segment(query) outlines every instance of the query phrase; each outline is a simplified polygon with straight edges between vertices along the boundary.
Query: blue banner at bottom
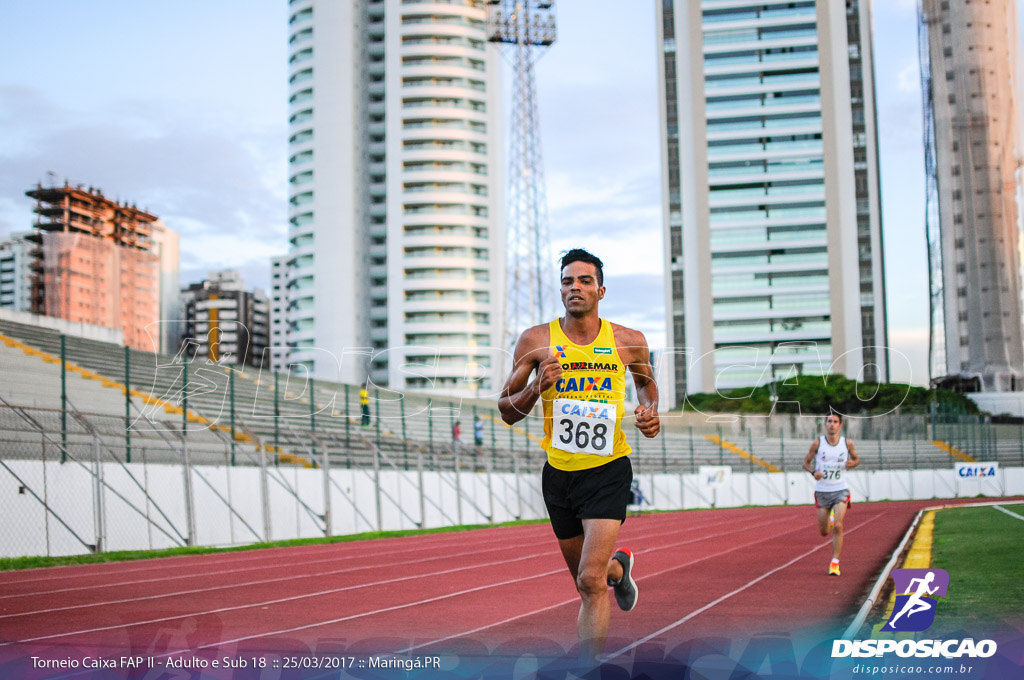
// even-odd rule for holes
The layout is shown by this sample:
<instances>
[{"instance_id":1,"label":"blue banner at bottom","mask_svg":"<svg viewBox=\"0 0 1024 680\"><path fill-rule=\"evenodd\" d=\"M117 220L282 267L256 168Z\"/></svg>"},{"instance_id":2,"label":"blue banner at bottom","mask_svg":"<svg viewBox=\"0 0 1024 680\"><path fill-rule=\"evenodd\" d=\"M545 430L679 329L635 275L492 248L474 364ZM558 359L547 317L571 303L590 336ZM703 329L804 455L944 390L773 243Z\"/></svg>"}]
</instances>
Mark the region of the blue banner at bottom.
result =
<instances>
[{"instance_id":1,"label":"blue banner at bottom","mask_svg":"<svg viewBox=\"0 0 1024 680\"><path fill-rule=\"evenodd\" d=\"M581 667L575 649L564 649L552 641L536 638L505 641L493 648L471 639L452 641L443 648L428 648L412 653L375 652L416 646L415 639L321 640L312 647L306 642L276 642L273 649L206 650L159 655L130 650L49 646L0 646L0 678L35 680L81 679L96 680L350 680L461 680L513 678L548 680L758 680L853 680L870 677L876 680L902 680L911 678L1009 680L1024 677L1024 635L1017 631L992 639L993 646L963 636L972 643L924 644L921 640L869 645L838 641L834 637L784 633L746 637L707 637L670 642L653 639L635 647L627 640L609 640L605 650L619 650L597 667Z\"/></svg>"}]
</instances>

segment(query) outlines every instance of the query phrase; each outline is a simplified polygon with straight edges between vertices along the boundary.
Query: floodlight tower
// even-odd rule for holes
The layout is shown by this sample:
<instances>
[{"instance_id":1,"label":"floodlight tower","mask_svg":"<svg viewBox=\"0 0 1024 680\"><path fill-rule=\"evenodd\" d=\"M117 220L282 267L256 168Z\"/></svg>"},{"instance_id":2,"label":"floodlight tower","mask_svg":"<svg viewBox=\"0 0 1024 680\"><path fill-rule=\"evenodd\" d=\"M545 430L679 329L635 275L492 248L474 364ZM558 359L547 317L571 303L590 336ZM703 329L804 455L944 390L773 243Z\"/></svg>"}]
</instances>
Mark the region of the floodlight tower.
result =
<instances>
[{"instance_id":1,"label":"floodlight tower","mask_svg":"<svg viewBox=\"0 0 1024 680\"><path fill-rule=\"evenodd\" d=\"M556 38L554 1L541 0L488 0L488 41L512 46L506 53L514 62L515 76L513 88L509 161L507 263L508 288L506 300L506 334L509 345L513 344L518 334L528 326L538 324L554 314L556 295L551 290L555 280L548 225L534 69L535 63Z\"/></svg>"}]
</instances>

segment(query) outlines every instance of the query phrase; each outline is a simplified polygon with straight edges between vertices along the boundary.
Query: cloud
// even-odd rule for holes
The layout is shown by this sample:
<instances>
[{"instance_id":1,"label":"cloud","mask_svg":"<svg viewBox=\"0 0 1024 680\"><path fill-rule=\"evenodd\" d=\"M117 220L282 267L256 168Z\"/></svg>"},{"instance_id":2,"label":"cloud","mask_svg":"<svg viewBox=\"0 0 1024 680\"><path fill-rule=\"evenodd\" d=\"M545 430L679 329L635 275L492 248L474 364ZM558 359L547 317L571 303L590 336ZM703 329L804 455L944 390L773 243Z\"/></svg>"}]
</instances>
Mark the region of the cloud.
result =
<instances>
[{"instance_id":1,"label":"cloud","mask_svg":"<svg viewBox=\"0 0 1024 680\"><path fill-rule=\"evenodd\" d=\"M927 327L915 327L917 328L890 329L889 334L891 382L903 382L916 385L927 385L929 381L928 364L928 349L929 333Z\"/></svg>"},{"instance_id":2,"label":"cloud","mask_svg":"<svg viewBox=\"0 0 1024 680\"><path fill-rule=\"evenodd\" d=\"M640 330L646 335L649 348L664 346L666 337L665 326L665 312L663 278L657 274L613 274L609 272L605 282L607 290L605 298L601 303L601 316L619 324Z\"/></svg>"},{"instance_id":3,"label":"cloud","mask_svg":"<svg viewBox=\"0 0 1024 680\"><path fill-rule=\"evenodd\" d=\"M244 266L256 253L283 252L286 248L286 203L285 124L267 128L241 125L229 126L197 115L191 111L176 111L142 102L114 102L100 110L77 113L66 110L27 87L8 88L0 114L0 212L0 225L7 231L28 228L32 221L32 202L23 193L52 170L59 179L101 188L108 197L131 202L159 216L168 228L181 233L182 271L200 263L218 268ZM265 273L249 284L266 286L270 274Z\"/></svg>"},{"instance_id":4,"label":"cloud","mask_svg":"<svg viewBox=\"0 0 1024 680\"><path fill-rule=\"evenodd\" d=\"M576 6L572 2L560 9L558 41L536 66L538 101L544 147L543 155L548 181L548 200L552 215L564 221L576 216L576 224L606 210L646 206L660 211L661 168L654 4L642 4L623 14L611 0L589 0Z\"/></svg>"},{"instance_id":5,"label":"cloud","mask_svg":"<svg viewBox=\"0 0 1024 680\"><path fill-rule=\"evenodd\" d=\"M874 35L873 46L877 104L882 156L895 154L912 156L921 160L922 104L917 34L918 26L915 2L903 3L878 3L874 5L873 19ZM887 194L883 186L883 197ZM919 167L915 173L922 173Z\"/></svg>"},{"instance_id":6,"label":"cloud","mask_svg":"<svg viewBox=\"0 0 1024 680\"><path fill-rule=\"evenodd\" d=\"M557 195L549 218L553 254L577 247L586 248L602 259L609 277L630 274L660 274L663 269L663 241L660 199L656 193L652 198L639 185L644 181L627 178L598 178L590 182L576 174L558 173L549 181L549 195Z\"/></svg>"},{"instance_id":7,"label":"cloud","mask_svg":"<svg viewBox=\"0 0 1024 680\"><path fill-rule=\"evenodd\" d=\"M627 172L622 171L613 174L597 171L586 173L570 172L561 165L549 177L547 182L548 204L550 211L569 213L579 211L600 212L607 208L628 208L640 205L660 207L660 168L644 168L639 171Z\"/></svg>"},{"instance_id":8,"label":"cloud","mask_svg":"<svg viewBox=\"0 0 1024 680\"><path fill-rule=\"evenodd\" d=\"M909 61L900 69L896 72L896 89L901 92L914 95L916 97L920 97L921 93L921 73L919 59L915 58Z\"/></svg>"}]
</instances>

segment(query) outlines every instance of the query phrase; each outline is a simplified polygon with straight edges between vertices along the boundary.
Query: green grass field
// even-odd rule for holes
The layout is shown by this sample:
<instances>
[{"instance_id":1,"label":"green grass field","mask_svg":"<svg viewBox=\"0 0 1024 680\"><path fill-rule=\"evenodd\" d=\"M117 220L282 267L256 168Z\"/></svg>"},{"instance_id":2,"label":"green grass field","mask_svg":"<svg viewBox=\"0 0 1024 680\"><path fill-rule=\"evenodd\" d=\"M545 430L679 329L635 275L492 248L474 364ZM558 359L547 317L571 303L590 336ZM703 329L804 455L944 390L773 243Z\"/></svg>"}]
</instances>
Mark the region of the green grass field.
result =
<instances>
[{"instance_id":1,"label":"green grass field","mask_svg":"<svg viewBox=\"0 0 1024 680\"><path fill-rule=\"evenodd\" d=\"M943 509L936 513L933 549L932 566L946 570L951 575L947 598L941 598L935 623L928 631L929 635L960 630L979 633L1009 627L1024 631L1024 520L1012 517L993 507ZM1006 505L1005 509L1024 517L1024 505Z\"/></svg>"}]
</instances>

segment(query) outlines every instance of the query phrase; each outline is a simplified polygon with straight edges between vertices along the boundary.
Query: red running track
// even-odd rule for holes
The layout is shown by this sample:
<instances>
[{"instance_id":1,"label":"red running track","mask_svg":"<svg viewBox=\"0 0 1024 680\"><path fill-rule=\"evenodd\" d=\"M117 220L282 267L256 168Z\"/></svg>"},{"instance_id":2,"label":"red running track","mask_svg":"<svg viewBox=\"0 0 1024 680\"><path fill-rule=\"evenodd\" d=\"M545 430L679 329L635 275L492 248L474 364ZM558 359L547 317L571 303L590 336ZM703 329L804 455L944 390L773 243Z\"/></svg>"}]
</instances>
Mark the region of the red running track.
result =
<instances>
[{"instance_id":1,"label":"red running track","mask_svg":"<svg viewBox=\"0 0 1024 680\"><path fill-rule=\"evenodd\" d=\"M45 656L65 652L158 656L187 652L213 657L250 651L307 653L340 652L435 654L449 651L558 653L573 648L579 600L548 525L530 525L369 541L9 572L0 577L0 660L29 652ZM646 515L626 521L619 543L634 550L640 600L634 612L622 613L614 605L607 653L629 654L640 645L669 645L717 634L734 638L797 631L840 631L850 621L917 512L937 501L856 503L847 516L841 578L827 576L832 543L818 534L813 506L710 510Z\"/></svg>"}]
</instances>

